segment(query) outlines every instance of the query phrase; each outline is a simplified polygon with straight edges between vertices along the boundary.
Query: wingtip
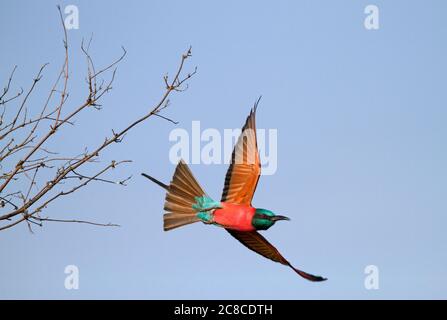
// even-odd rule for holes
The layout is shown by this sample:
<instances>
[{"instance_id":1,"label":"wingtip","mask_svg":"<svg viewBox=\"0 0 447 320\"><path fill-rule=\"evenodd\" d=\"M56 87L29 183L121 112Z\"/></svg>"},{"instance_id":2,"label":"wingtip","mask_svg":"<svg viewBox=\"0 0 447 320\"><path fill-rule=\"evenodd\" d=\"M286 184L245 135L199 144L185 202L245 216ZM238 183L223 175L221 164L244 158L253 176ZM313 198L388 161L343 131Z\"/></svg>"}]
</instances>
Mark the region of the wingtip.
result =
<instances>
[{"instance_id":1,"label":"wingtip","mask_svg":"<svg viewBox=\"0 0 447 320\"><path fill-rule=\"evenodd\" d=\"M252 112L256 113L257 108L262 97L262 95L259 96L259 97L255 102L254 106L252 110Z\"/></svg>"},{"instance_id":2,"label":"wingtip","mask_svg":"<svg viewBox=\"0 0 447 320\"><path fill-rule=\"evenodd\" d=\"M310 281L315 282L320 282L327 281L327 278L325 278L321 276L317 276L309 274L306 274L306 276L304 276L300 274L302 277Z\"/></svg>"},{"instance_id":3,"label":"wingtip","mask_svg":"<svg viewBox=\"0 0 447 320\"><path fill-rule=\"evenodd\" d=\"M313 281L320 282L326 281L329 279L320 276L316 276L316 280Z\"/></svg>"},{"instance_id":4,"label":"wingtip","mask_svg":"<svg viewBox=\"0 0 447 320\"><path fill-rule=\"evenodd\" d=\"M313 282L322 282L327 280L328 279L321 276L316 276L305 272L300 270L293 267L292 268L297 274L306 279Z\"/></svg>"}]
</instances>

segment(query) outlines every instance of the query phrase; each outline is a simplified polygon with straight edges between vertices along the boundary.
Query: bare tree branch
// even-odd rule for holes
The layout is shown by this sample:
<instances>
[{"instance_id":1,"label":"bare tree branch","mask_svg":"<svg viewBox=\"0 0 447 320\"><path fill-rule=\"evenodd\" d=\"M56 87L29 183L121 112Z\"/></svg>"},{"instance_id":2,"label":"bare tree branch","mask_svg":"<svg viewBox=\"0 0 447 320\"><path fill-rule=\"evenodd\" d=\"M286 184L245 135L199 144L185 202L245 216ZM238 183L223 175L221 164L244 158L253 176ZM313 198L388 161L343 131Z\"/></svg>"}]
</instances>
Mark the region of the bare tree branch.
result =
<instances>
[{"instance_id":1,"label":"bare tree branch","mask_svg":"<svg viewBox=\"0 0 447 320\"><path fill-rule=\"evenodd\" d=\"M174 92L182 92L188 88L187 82L198 70L182 75L185 62L191 55L191 47L182 56L172 79L166 75L163 79L166 87L158 102L136 119L117 131L113 130L111 134L89 151L85 147L83 152L74 156L60 155L50 148L50 142L63 138L59 130L66 125L74 126L79 115L90 107L101 109L100 99L110 92L116 76L116 67L125 58L127 51L122 47L123 52L117 59L97 70L90 52L91 37L86 47L81 42L81 50L86 59L87 69L87 90L85 98L76 106L70 108L67 103L69 84L70 46L60 6L58 7L63 33L64 57L62 65L44 103L35 115L29 114L29 110L36 111L35 107L28 109L29 99L37 89L37 84L43 76L47 64L42 65L23 99L13 113L10 104L23 94L23 89L9 97L17 67L14 67L0 96L0 144L0 181L0 230L5 230L25 221L32 233L32 225L41 226L43 222L65 222L82 223L103 226L117 226L113 224L106 224L74 219L64 219L44 218L39 215L55 201L71 195L93 182L126 186L131 177L115 180L104 176L119 165L129 163L131 160L113 160L99 171L93 166L99 162L103 151L122 141L125 135L135 127L149 118L155 116L175 124L175 121L160 113L169 105L169 96ZM49 122L50 126L46 129L39 124ZM80 172L90 172L92 168L97 172L93 174L84 174ZM70 105L74 99L70 98Z\"/></svg>"},{"instance_id":2,"label":"bare tree branch","mask_svg":"<svg viewBox=\"0 0 447 320\"><path fill-rule=\"evenodd\" d=\"M59 219L43 218L35 217L31 217L31 219L36 220L41 222L43 221L56 222L75 223L88 224L96 226L115 227L120 227L120 225L118 224L109 223L105 224L103 223L98 223L89 221L81 220L76 220L72 219L72 220Z\"/></svg>"}]
</instances>

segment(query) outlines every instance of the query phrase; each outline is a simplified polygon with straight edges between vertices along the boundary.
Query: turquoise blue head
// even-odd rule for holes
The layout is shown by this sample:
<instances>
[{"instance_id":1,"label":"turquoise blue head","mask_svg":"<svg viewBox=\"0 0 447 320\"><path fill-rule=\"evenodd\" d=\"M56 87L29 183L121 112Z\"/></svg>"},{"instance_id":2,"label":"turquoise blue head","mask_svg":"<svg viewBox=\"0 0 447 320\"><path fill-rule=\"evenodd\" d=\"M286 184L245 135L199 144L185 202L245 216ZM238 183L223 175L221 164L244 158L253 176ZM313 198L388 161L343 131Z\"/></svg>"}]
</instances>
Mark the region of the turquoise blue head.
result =
<instances>
[{"instance_id":1,"label":"turquoise blue head","mask_svg":"<svg viewBox=\"0 0 447 320\"><path fill-rule=\"evenodd\" d=\"M283 220L290 220L287 216L278 215L271 211L266 209L257 208L253 217L252 221L252 225L258 230L266 230L268 229L275 224L276 221Z\"/></svg>"}]
</instances>

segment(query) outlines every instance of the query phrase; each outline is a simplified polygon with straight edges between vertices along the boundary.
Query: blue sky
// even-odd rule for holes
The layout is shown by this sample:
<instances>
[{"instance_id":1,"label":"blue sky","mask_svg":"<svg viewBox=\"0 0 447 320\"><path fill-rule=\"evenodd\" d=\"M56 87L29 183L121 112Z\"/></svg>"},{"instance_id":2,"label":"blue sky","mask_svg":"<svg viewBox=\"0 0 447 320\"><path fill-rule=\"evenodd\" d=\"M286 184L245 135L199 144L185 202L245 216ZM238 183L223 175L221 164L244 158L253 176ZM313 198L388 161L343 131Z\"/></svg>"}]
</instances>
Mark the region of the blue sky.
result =
<instances>
[{"instance_id":1,"label":"blue sky","mask_svg":"<svg viewBox=\"0 0 447 320\"><path fill-rule=\"evenodd\" d=\"M133 162L112 173L112 178L134 176L127 187L95 184L48 208L45 214L57 218L76 218L118 223L121 228L104 228L73 224L47 224L30 235L25 224L0 233L0 298L35 298L240 299L313 299L446 298L447 234L447 169L445 85L447 47L446 2L440 1L130 1L75 1L59 2L63 7L72 3L79 7L80 29L68 31L71 45L71 108L85 97L85 62L79 49L82 38L94 37L91 52L100 66L119 56L122 44L129 53L118 69L113 91L103 100L104 110L86 112L53 148L73 154L100 143L111 129L118 129L148 110L161 97L164 73L174 73L180 55L191 45L194 53L186 68L199 70L186 92L174 95L166 115L180 122L177 126L154 117L127 135L124 143L112 147L103 156L104 161L132 158ZM278 129L278 169L274 175L261 177L253 204L290 216L293 220L276 225L264 234L295 266L330 279L323 283L308 283L290 270L249 252L221 229L197 224L166 233L162 229L164 191L138 175L144 171L168 182L175 166L169 162L169 133L176 128L191 129L191 121L200 119L202 128L236 128L241 126L256 97L263 95L257 118L258 128ZM63 60L62 36L55 1L2 1L0 5L0 25L3 31L0 72L3 84L13 66L18 65L16 86L27 86L42 63L51 63L32 102L42 102ZM227 165L192 165L193 172L211 196L219 200ZM364 29L364 7L372 3L380 8L380 30ZM80 270L79 290L64 289L64 266L75 264ZM375 264L380 270L379 290L364 289L364 267Z\"/></svg>"}]
</instances>

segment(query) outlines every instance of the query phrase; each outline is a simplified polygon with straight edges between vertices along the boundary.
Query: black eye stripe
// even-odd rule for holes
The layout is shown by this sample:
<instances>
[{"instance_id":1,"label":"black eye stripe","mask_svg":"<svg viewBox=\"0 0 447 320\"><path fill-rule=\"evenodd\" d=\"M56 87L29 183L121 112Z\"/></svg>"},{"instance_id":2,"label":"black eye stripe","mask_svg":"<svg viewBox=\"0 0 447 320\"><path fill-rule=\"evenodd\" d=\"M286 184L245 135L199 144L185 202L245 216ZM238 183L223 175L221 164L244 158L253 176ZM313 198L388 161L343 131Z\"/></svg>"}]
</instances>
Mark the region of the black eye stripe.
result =
<instances>
[{"instance_id":1,"label":"black eye stripe","mask_svg":"<svg viewBox=\"0 0 447 320\"><path fill-rule=\"evenodd\" d=\"M267 215L263 214L255 214L255 216L256 218L270 220L271 217Z\"/></svg>"}]
</instances>

